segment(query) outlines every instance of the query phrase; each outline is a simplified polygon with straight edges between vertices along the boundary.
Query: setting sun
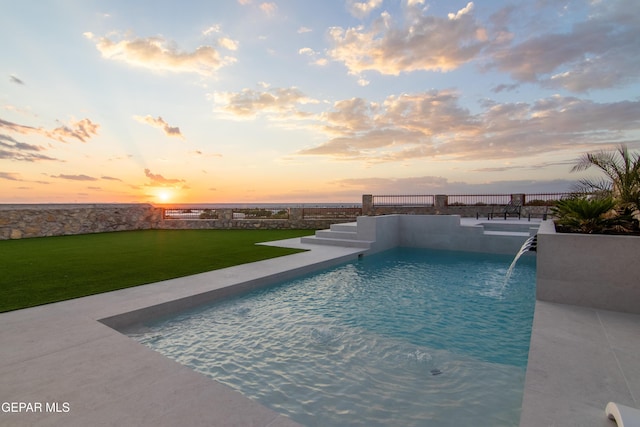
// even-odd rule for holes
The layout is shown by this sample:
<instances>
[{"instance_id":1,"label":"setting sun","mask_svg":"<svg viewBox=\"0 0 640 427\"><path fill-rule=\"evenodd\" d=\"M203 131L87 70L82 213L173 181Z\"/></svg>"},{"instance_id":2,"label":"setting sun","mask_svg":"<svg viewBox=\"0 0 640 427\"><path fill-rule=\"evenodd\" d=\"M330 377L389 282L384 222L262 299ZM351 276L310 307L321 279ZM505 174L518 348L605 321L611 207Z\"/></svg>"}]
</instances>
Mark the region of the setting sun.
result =
<instances>
[{"instance_id":1,"label":"setting sun","mask_svg":"<svg viewBox=\"0 0 640 427\"><path fill-rule=\"evenodd\" d=\"M157 198L158 198L160 202L165 203L169 202L171 198L171 193L168 191L160 191L159 193L158 191Z\"/></svg>"}]
</instances>

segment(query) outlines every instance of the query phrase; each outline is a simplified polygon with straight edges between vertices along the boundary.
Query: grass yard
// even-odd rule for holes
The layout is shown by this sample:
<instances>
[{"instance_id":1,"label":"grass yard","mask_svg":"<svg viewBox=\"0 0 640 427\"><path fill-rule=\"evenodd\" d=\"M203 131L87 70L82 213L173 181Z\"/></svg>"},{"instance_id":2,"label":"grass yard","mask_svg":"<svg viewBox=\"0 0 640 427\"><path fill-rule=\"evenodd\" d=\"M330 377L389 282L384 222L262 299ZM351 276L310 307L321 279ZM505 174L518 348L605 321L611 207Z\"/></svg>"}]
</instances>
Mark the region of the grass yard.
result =
<instances>
[{"instance_id":1,"label":"grass yard","mask_svg":"<svg viewBox=\"0 0 640 427\"><path fill-rule=\"evenodd\" d=\"M255 243L296 237L313 234L313 230L145 230L133 231L0 241L0 312L8 311L140 285L295 253L300 250L257 245Z\"/></svg>"}]
</instances>

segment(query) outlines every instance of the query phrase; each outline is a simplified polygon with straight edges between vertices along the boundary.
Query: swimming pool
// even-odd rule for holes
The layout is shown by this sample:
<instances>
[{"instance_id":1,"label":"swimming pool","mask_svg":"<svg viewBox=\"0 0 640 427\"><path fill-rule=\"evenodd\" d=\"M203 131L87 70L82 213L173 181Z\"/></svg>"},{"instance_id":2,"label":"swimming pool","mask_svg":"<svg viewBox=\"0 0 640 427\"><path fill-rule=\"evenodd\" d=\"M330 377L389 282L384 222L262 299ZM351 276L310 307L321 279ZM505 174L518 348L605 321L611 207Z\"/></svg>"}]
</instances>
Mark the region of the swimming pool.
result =
<instances>
[{"instance_id":1,"label":"swimming pool","mask_svg":"<svg viewBox=\"0 0 640 427\"><path fill-rule=\"evenodd\" d=\"M148 346L227 385L305 425L335 426L438 425L510 426L518 424L535 299L535 257L523 257L507 284L503 280L512 257L497 255L398 248L249 294L225 300L140 327L128 334Z\"/></svg>"}]
</instances>

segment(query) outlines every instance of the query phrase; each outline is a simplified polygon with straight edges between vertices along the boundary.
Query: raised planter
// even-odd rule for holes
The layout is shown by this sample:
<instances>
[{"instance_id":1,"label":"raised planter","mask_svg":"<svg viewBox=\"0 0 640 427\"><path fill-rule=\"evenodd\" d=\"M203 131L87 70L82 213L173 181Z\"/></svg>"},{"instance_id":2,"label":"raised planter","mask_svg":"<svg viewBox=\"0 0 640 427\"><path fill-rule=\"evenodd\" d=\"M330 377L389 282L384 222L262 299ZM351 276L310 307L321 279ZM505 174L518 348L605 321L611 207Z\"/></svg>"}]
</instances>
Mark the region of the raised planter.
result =
<instances>
[{"instance_id":1,"label":"raised planter","mask_svg":"<svg viewBox=\"0 0 640 427\"><path fill-rule=\"evenodd\" d=\"M553 221L543 221L538 232L537 261L537 300L640 314L640 236L633 236L557 233Z\"/></svg>"}]
</instances>

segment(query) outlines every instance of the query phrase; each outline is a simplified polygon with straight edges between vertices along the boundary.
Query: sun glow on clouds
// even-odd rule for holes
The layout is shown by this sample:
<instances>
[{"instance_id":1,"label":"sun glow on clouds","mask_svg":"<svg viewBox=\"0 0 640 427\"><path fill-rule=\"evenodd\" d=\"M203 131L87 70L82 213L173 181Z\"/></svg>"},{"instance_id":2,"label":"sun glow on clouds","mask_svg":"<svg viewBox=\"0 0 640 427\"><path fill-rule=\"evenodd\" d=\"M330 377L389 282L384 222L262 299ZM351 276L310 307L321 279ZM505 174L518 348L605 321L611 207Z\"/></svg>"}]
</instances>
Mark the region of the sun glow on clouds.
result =
<instances>
[{"instance_id":1,"label":"sun glow on clouds","mask_svg":"<svg viewBox=\"0 0 640 427\"><path fill-rule=\"evenodd\" d=\"M157 71L168 71L176 73L187 72L195 73L205 76L210 76L223 67L235 63L237 58L229 56L221 56L220 52L212 46L200 46L190 52L186 51L181 51L173 44L161 37L133 38L123 37L119 40L115 41L107 37L97 37L92 33L88 32L84 34L86 38L96 43L96 47L105 58L124 62L135 66L147 68ZM222 38L220 43L222 47L233 50L237 49L237 43L227 38Z\"/></svg>"},{"instance_id":2,"label":"sun glow on clouds","mask_svg":"<svg viewBox=\"0 0 640 427\"><path fill-rule=\"evenodd\" d=\"M361 192L463 189L466 179L472 185L521 182L524 174L537 184L541 176L553 183L581 179L568 173L571 160L583 153L626 143L631 150L640 147L640 60L636 50L640 31L640 10L633 0L550 2L490 2L407 0L346 0L333 9L318 3L237 0L233 2L200 2L189 8L164 5L153 15L139 13L151 3L117 2L100 11L90 6L77 12L87 19L72 21L50 0L43 0L38 8L48 25L35 23L22 39L32 50L7 49L0 107L0 201L73 201L90 180L101 180L101 187L82 199L142 201L210 200L227 201L275 198L334 199L344 197L357 201ZM2 18L17 25L34 14L26 2L16 2ZM13 25L0 26L0 34L11 40ZM33 66L35 58L48 67Z\"/></svg>"}]
</instances>

